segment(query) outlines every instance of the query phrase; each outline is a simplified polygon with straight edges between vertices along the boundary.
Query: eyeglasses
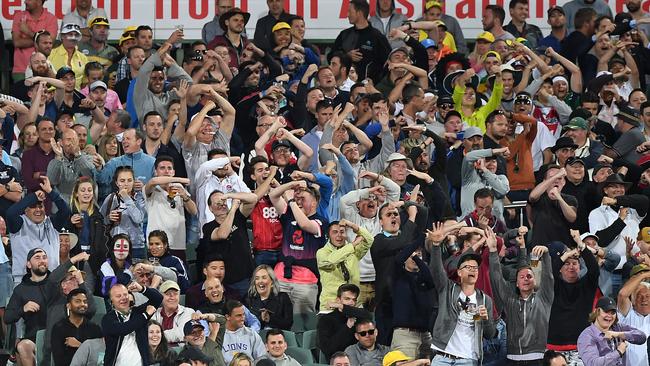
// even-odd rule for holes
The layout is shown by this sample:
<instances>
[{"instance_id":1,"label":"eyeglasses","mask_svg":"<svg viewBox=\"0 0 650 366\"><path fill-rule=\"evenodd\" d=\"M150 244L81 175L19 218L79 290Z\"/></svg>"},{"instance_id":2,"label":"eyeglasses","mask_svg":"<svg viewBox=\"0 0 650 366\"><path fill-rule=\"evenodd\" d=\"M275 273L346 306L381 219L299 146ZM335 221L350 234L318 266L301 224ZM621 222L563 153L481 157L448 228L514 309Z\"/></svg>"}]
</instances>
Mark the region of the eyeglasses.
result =
<instances>
[{"instance_id":1,"label":"eyeglasses","mask_svg":"<svg viewBox=\"0 0 650 366\"><path fill-rule=\"evenodd\" d=\"M460 268L462 271L462 269L466 269L471 272L477 271L479 268L479 266L467 265Z\"/></svg>"},{"instance_id":2,"label":"eyeglasses","mask_svg":"<svg viewBox=\"0 0 650 366\"><path fill-rule=\"evenodd\" d=\"M444 103L440 105L439 108L444 109L452 109L453 107L453 105L449 103Z\"/></svg>"},{"instance_id":3,"label":"eyeglasses","mask_svg":"<svg viewBox=\"0 0 650 366\"><path fill-rule=\"evenodd\" d=\"M280 154L288 154L292 151L288 148L278 148L273 151L276 152Z\"/></svg>"},{"instance_id":4,"label":"eyeglasses","mask_svg":"<svg viewBox=\"0 0 650 366\"><path fill-rule=\"evenodd\" d=\"M366 331L361 331L356 333L362 337L366 337L365 336L369 335L371 336L375 334L375 329L370 329Z\"/></svg>"}]
</instances>

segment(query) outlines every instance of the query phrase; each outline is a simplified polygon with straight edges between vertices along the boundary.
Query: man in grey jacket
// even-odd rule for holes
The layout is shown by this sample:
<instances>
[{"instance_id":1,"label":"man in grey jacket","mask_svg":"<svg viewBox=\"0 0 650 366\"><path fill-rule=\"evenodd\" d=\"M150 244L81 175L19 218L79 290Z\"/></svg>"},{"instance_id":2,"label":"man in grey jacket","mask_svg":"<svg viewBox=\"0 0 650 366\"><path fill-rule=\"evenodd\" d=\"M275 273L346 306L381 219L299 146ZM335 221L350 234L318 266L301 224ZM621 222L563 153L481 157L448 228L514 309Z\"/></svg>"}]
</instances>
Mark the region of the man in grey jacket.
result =
<instances>
[{"instance_id":1,"label":"man in grey jacket","mask_svg":"<svg viewBox=\"0 0 650 366\"><path fill-rule=\"evenodd\" d=\"M519 262L517 271L516 282L517 292L513 291L510 284L506 282L503 276L500 260L497 249L497 238L492 230L488 228L486 243L490 252L490 280L496 305L505 312L508 358L511 365L528 364L536 360L541 363L545 353L550 312L554 297L554 284L551 260L546 246L535 246L531 252L531 265L527 263L524 235L527 231L520 228L517 239L519 246ZM537 266L540 259L542 264L541 275L541 284L536 292L537 284L533 267Z\"/></svg>"},{"instance_id":2,"label":"man in grey jacket","mask_svg":"<svg viewBox=\"0 0 650 366\"><path fill-rule=\"evenodd\" d=\"M72 129L68 129L63 133L60 143L52 142L52 149L55 154L55 158L50 161L47 168L47 174L52 185L57 188L62 198L67 202L69 202L74 187L80 176L87 176L92 177L95 170L92 157L86 153L80 150L79 139L76 131Z\"/></svg>"},{"instance_id":3,"label":"man in grey jacket","mask_svg":"<svg viewBox=\"0 0 650 366\"><path fill-rule=\"evenodd\" d=\"M140 69L135 82L133 97L138 120L142 121L145 114L150 111L154 110L158 112L166 119L167 117L167 106L170 100L175 99L179 99L174 90L164 91L165 79L174 79L185 80L189 83L192 83L192 79L174 60L168 53L174 43L182 41L183 34L181 30L175 30L166 42L144 62ZM166 73L163 66L167 67Z\"/></svg>"},{"instance_id":4,"label":"man in grey jacket","mask_svg":"<svg viewBox=\"0 0 650 366\"><path fill-rule=\"evenodd\" d=\"M497 336L497 332L494 319L489 318L493 311L493 303L490 297L475 287L479 274L478 269L482 260L478 254L470 253L461 255L458 264L459 285L450 280L444 270L440 245L445 238L446 233L442 224L437 223L427 233L425 244L431 253L430 267L435 285L439 298L439 311L432 333L432 347L438 354L433 358L431 366L449 365L451 362L478 365L483 356L483 338L490 339Z\"/></svg>"},{"instance_id":5,"label":"man in grey jacket","mask_svg":"<svg viewBox=\"0 0 650 366\"><path fill-rule=\"evenodd\" d=\"M403 14L396 11L394 0L376 0L376 14L369 18L370 24L387 38L391 29L401 26L408 18ZM392 49L399 47L404 46L404 42L400 39L388 39Z\"/></svg>"}]
</instances>

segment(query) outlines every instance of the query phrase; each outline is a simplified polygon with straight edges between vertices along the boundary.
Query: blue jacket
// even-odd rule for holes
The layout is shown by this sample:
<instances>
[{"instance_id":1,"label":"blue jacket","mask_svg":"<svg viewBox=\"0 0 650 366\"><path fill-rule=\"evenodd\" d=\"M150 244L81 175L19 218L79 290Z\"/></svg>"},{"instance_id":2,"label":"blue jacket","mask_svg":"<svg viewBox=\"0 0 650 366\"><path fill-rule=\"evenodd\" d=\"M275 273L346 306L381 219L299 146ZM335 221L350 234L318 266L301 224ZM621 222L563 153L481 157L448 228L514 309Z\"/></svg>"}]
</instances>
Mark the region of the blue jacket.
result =
<instances>
[{"instance_id":1,"label":"blue jacket","mask_svg":"<svg viewBox=\"0 0 650 366\"><path fill-rule=\"evenodd\" d=\"M176 274L177 278L177 282L181 290L181 294L185 294L186 290L190 287L190 282L188 276L187 271L183 263L179 258L168 253L165 253L162 257L158 258L160 265L172 269Z\"/></svg>"},{"instance_id":2,"label":"blue jacket","mask_svg":"<svg viewBox=\"0 0 650 366\"><path fill-rule=\"evenodd\" d=\"M141 151L131 154L126 154L112 159L106 163L102 170L95 172L94 176L99 188L99 197L98 202L102 202L112 190L112 183L114 174L117 168L123 166L131 166L134 171L134 178L136 181L139 177L143 177L142 180L145 184L150 180L153 175L155 159Z\"/></svg>"},{"instance_id":3,"label":"blue jacket","mask_svg":"<svg viewBox=\"0 0 650 366\"><path fill-rule=\"evenodd\" d=\"M146 288L142 294L150 300L146 303L131 309L129 320L124 321L121 315L116 311L111 311L104 315L101 326L105 341L106 347L104 358L104 365L109 366L115 366L116 358L118 352L121 347L124 336L128 335L132 332L136 331L136 343L141 356L143 365L149 365L148 326L149 317L146 311L146 306L151 305L157 308L162 304L163 297L156 289L150 288Z\"/></svg>"}]
</instances>

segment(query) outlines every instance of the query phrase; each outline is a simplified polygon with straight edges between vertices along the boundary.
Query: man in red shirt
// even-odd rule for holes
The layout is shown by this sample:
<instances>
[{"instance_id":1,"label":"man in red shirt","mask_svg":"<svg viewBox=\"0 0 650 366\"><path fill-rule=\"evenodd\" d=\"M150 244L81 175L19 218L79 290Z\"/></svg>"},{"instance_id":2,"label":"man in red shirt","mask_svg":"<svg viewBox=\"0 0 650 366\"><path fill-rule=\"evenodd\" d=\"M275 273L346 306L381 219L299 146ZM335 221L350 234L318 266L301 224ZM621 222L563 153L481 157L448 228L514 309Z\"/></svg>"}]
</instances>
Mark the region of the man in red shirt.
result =
<instances>
[{"instance_id":1,"label":"man in red shirt","mask_svg":"<svg viewBox=\"0 0 650 366\"><path fill-rule=\"evenodd\" d=\"M13 18L12 31L12 40L15 48L14 55L14 64L12 74L14 81L16 81L24 79L24 74L29 62L30 55L35 51L33 38L36 32L43 30L48 31L55 39L58 31L58 24L55 16L42 6L46 0L25 0L25 11L16 11Z\"/></svg>"},{"instance_id":2,"label":"man in red shirt","mask_svg":"<svg viewBox=\"0 0 650 366\"><path fill-rule=\"evenodd\" d=\"M268 195L272 185L278 168L274 166L269 167L268 159L258 156L251 159L250 164L250 177L255 185L254 193L258 196L258 201L252 212L251 217L253 224L253 248L256 265L266 264L270 266L274 267L277 262L282 244L283 234L283 230L277 212Z\"/></svg>"}]
</instances>

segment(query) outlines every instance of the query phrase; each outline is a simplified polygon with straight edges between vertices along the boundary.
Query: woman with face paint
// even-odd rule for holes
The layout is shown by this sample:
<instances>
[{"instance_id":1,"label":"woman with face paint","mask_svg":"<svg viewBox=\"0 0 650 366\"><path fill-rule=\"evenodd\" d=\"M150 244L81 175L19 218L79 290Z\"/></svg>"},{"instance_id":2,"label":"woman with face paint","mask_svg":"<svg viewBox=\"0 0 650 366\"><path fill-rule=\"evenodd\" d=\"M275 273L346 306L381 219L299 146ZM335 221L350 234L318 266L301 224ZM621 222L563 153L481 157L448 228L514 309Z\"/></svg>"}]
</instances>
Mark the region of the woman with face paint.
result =
<instances>
[{"instance_id":1,"label":"woman with face paint","mask_svg":"<svg viewBox=\"0 0 650 366\"><path fill-rule=\"evenodd\" d=\"M131 257L132 245L131 240L127 234L117 234L110 239L111 249L106 260L101 266L99 274L99 289L102 294L107 300L110 288L117 283L126 285L131 282L133 275L131 271Z\"/></svg>"},{"instance_id":2,"label":"woman with face paint","mask_svg":"<svg viewBox=\"0 0 650 366\"><path fill-rule=\"evenodd\" d=\"M116 169L113 180L114 186L114 192L108 195L104 201L100 211L104 216L104 222L110 229L110 235L125 234L130 238L132 246L132 254L134 258L143 259L146 257L145 241L144 237L143 224L146 213L143 192L134 190L134 185L135 179L133 169L129 166L124 166Z\"/></svg>"}]
</instances>

